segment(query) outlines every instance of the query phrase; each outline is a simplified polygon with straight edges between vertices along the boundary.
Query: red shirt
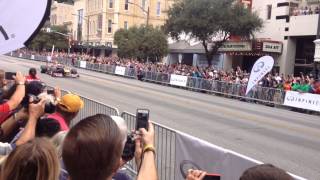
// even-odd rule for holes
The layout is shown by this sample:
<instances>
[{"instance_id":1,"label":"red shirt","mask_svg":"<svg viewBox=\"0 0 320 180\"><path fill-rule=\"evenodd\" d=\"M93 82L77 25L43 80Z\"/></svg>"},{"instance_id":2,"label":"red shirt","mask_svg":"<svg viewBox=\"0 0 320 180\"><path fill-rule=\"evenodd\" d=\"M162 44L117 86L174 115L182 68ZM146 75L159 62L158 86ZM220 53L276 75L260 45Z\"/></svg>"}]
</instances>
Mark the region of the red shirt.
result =
<instances>
[{"instance_id":1,"label":"red shirt","mask_svg":"<svg viewBox=\"0 0 320 180\"><path fill-rule=\"evenodd\" d=\"M69 127L66 123L63 117L58 113L53 113L55 114L51 114L47 116L47 118L54 119L60 124L60 131L65 131L69 130Z\"/></svg>"},{"instance_id":2,"label":"red shirt","mask_svg":"<svg viewBox=\"0 0 320 180\"><path fill-rule=\"evenodd\" d=\"M10 111L10 108L8 103L7 102L0 105L0 116L1 114L2 113L6 113Z\"/></svg>"},{"instance_id":3,"label":"red shirt","mask_svg":"<svg viewBox=\"0 0 320 180\"><path fill-rule=\"evenodd\" d=\"M41 80L37 77L33 77L29 75L30 76L27 76L25 77L27 82L35 81L39 81Z\"/></svg>"}]
</instances>

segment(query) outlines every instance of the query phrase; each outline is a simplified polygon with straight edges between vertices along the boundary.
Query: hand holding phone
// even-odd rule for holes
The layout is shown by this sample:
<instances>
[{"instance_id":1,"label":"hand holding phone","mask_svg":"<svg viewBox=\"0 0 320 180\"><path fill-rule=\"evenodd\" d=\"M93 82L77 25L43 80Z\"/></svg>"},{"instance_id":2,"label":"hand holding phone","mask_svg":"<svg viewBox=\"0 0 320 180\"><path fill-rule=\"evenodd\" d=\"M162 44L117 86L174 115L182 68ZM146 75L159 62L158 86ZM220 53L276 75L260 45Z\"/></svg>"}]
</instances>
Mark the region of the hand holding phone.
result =
<instances>
[{"instance_id":1,"label":"hand holding phone","mask_svg":"<svg viewBox=\"0 0 320 180\"><path fill-rule=\"evenodd\" d=\"M137 109L136 116L136 130L140 130L138 129L143 128L147 130L148 132L149 122L149 112L151 112L147 109Z\"/></svg>"},{"instance_id":2,"label":"hand holding phone","mask_svg":"<svg viewBox=\"0 0 320 180\"><path fill-rule=\"evenodd\" d=\"M5 79L8 80L14 80L14 78L16 75L16 73L14 72L5 72Z\"/></svg>"}]
</instances>

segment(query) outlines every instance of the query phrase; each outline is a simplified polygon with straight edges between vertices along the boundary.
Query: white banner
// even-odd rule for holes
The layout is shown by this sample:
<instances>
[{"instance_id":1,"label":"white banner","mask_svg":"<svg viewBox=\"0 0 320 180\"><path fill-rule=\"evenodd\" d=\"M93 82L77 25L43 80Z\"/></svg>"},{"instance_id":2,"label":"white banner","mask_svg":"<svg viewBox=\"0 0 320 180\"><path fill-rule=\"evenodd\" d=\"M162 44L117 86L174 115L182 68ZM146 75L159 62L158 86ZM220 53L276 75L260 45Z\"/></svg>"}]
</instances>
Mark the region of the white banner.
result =
<instances>
[{"instance_id":1,"label":"white banner","mask_svg":"<svg viewBox=\"0 0 320 180\"><path fill-rule=\"evenodd\" d=\"M22 47L24 47L25 43L30 40L29 38L37 33L40 29L49 15L51 3L51 0L1 0L0 3L0 54L4 54Z\"/></svg>"},{"instance_id":2,"label":"white banner","mask_svg":"<svg viewBox=\"0 0 320 180\"><path fill-rule=\"evenodd\" d=\"M249 168L257 165L263 163L240 154L209 143L200 139L191 136L177 131L176 136L176 145L175 160L176 164L175 173L175 180L185 180L185 176L188 169L198 169L203 170L209 173L220 174L221 176L221 180L238 180L245 170ZM290 174L294 179L299 180L304 180L306 179Z\"/></svg>"},{"instance_id":3,"label":"white banner","mask_svg":"<svg viewBox=\"0 0 320 180\"><path fill-rule=\"evenodd\" d=\"M255 62L255 63L251 71L250 77L248 83L246 91L246 96L250 90L256 85L257 85L260 80L269 72L272 70L274 63L274 59L270 56L264 56L260 58Z\"/></svg>"},{"instance_id":4,"label":"white banner","mask_svg":"<svg viewBox=\"0 0 320 180\"><path fill-rule=\"evenodd\" d=\"M22 53L20 53L19 56L19 58L22 58Z\"/></svg>"},{"instance_id":5,"label":"white banner","mask_svg":"<svg viewBox=\"0 0 320 180\"><path fill-rule=\"evenodd\" d=\"M284 105L288 106L293 107L311 110L316 111L320 111L320 95L313 94L307 93L301 93L293 91L287 91L286 94L285 98Z\"/></svg>"},{"instance_id":6,"label":"white banner","mask_svg":"<svg viewBox=\"0 0 320 180\"><path fill-rule=\"evenodd\" d=\"M86 68L86 61L80 61L80 68Z\"/></svg>"},{"instance_id":7,"label":"white banner","mask_svg":"<svg viewBox=\"0 0 320 180\"><path fill-rule=\"evenodd\" d=\"M35 56L33 55L31 55L31 59L34 60L35 58Z\"/></svg>"},{"instance_id":8,"label":"white banner","mask_svg":"<svg viewBox=\"0 0 320 180\"><path fill-rule=\"evenodd\" d=\"M117 66L116 65L115 74L124 76L125 74L126 67L125 69L125 67Z\"/></svg>"},{"instance_id":9,"label":"white banner","mask_svg":"<svg viewBox=\"0 0 320 180\"><path fill-rule=\"evenodd\" d=\"M172 74L170 78L170 84L173 85L185 87L187 86L187 82L188 78L187 76L178 75Z\"/></svg>"}]
</instances>

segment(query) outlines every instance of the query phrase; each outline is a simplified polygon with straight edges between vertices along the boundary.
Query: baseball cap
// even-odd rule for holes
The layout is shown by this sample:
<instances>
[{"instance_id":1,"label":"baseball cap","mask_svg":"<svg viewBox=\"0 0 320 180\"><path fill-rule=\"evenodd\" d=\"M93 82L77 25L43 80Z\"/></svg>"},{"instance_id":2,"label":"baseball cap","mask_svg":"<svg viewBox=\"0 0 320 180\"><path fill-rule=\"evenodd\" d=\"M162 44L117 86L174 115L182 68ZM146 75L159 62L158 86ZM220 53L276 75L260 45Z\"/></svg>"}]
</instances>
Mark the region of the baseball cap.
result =
<instances>
[{"instance_id":1,"label":"baseball cap","mask_svg":"<svg viewBox=\"0 0 320 180\"><path fill-rule=\"evenodd\" d=\"M64 111L72 113L77 112L84 107L84 103L78 95L72 94L70 93L65 95L59 100L58 105L63 111Z\"/></svg>"}]
</instances>

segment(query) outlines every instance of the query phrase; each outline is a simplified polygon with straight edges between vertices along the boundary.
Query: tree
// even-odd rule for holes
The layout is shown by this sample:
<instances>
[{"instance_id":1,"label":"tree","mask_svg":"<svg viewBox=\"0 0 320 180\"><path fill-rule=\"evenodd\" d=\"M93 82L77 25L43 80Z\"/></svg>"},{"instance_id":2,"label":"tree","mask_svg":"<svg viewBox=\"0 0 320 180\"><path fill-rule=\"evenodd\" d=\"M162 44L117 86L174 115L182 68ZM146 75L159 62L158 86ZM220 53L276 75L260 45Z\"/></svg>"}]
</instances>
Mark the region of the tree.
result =
<instances>
[{"instance_id":1,"label":"tree","mask_svg":"<svg viewBox=\"0 0 320 180\"><path fill-rule=\"evenodd\" d=\"M145 25L140 27L132 27L127 30L123 29L118 30L115 34L114 38L114 42L118 47L118 56L122 58L136 58L139 60L144 61L149 60L153 62L159 61L163 57L168 53L168 44L166 36L163 31L158 28L155 28L151 26L146 27Z\"/></svg>"},{"instance_id":2,"label":"tree","mask_svg":"<svg viewBox=\"0 0 320 180\"><path fill-rule=\"evenodd\" d=\"M256 13L252 13L249 9L244 8L242 4L235 2L235 0L182 0L172 5L174 6L168 10L168 18L164 27L165 32L178 41L180 35L184 33L192 38L198 39L202 44L205 50L209 66L211 66L211 61L214 55L217 54L219 48L229 39L231 35L237 35L249 39L253 34L253 33L261 28L263 23Z\"/></svg>"},{"instance_id":3,"label":"tree","mask_svg":"<svg viewBox=\"0 0 320 180\"><path fill-rule=\"evenodd\" d=\"M47 27L45 26L39 33L31 42L28 46L28 48L41 51L41 50L46 49L51 49L53 44L54 44L57 49L67 49L68 47L68 39L67 37L60 34L57 34L53 32L58 32L64 34L68 34L68 30L66 26L50 26L51 32L47 32L46 29Z\"/></svg>"}]
</instances>

